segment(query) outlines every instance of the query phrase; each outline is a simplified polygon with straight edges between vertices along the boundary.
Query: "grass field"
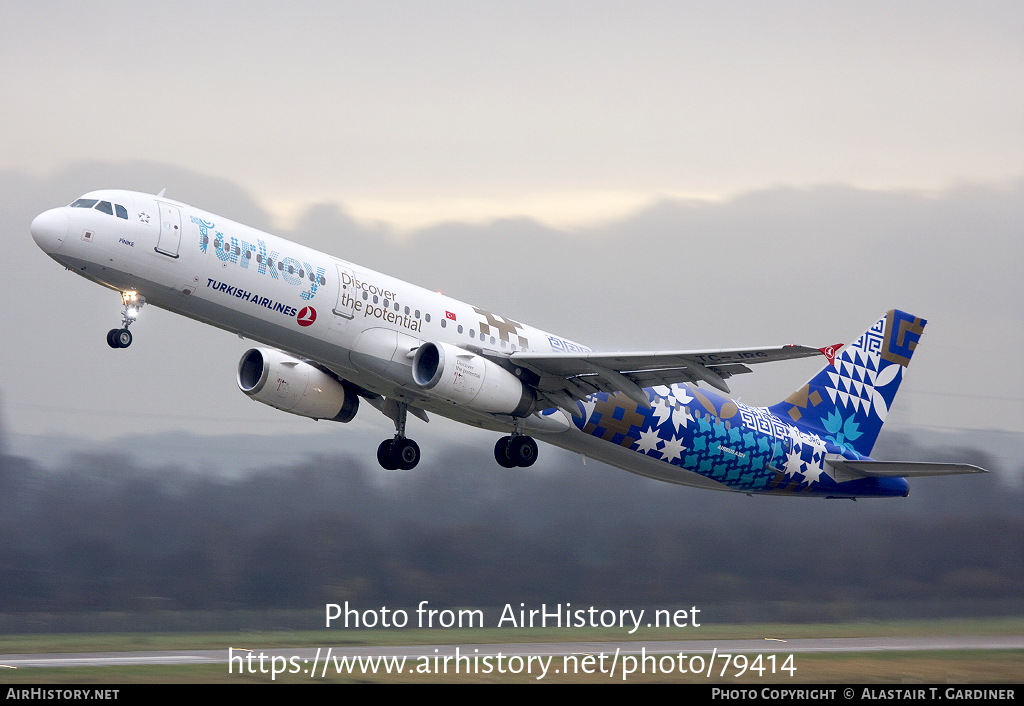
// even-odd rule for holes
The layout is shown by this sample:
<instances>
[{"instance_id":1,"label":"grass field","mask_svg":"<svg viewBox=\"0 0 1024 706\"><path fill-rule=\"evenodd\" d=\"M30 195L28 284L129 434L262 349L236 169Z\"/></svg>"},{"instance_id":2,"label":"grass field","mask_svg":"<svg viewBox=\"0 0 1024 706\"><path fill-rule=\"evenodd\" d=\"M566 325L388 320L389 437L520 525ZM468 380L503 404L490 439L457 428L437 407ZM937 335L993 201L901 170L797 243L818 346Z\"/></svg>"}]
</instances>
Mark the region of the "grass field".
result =
<instances>
[{"instance_id":1,"label":"grass field","mask_svg":"<svg viewBox=\"0 0 1024 706\"><path fill-rule=\"evenodd\" d=\"M728 639L940 636L945 635L1024 635L1024 618L1002 619L892 622L882 623L720 625L685 629L639 630L631 637L618 630L590 629L476 630L343 630L222 633L156 633L0 635L0 654L225 649L229 646L253 649L371 645L477 644L490 643L585 641ZM785 672L760 676L752 671L737 679L731 666L723 678L716 667L712 677L687 674L632 674L627 682L652 682L753 684L762 683L971 683L1020 682L1024 679L1024 650L963 651L836 654L795 654L795 675ZM226 665L186 665L178 666L112 666L108 667L0 669L0 684L29 683L75 684L208 683L268 683L270 674L228 674ZM415 664L411 657L404 674L337 674L330 668L326 677L284 673L277 675L276 683L414 683L537 682L536 674L420 674L408 672ZM611 678L606 674L555 674L563 659L555 656L543 681L585 683L622 682L621 671ZM782 643L777 653L786 653Z\"/></svg>"}]
</instances>

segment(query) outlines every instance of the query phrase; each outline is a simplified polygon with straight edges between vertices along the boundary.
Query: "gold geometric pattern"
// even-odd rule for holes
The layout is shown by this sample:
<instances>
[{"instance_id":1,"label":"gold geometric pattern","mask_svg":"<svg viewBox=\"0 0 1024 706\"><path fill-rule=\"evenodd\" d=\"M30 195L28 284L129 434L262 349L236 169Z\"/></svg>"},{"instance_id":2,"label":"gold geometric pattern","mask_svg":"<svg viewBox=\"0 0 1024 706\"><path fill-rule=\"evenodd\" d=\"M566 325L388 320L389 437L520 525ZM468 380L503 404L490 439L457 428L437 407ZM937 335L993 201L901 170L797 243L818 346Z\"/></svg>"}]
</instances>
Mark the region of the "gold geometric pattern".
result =
<instances>
[{"instance_id":1,"label":"gold geometric pattern","mask_svg":"<svg viewBox=\"0 0 1024 706\"><path fill-rule=\"evenodd\" d=\"M596 403L593 413L601 414L600 421L596 424L590 422L583 429L584 433L591 434L600 426L605 429L601 439L611 441L616 433L621 434L625 437L619 444L629 449L639 438L629 436L631 427L643 428L645 421L645 416L637 412L637 404L621 393L616 393L605 400L600 400ZM623 410L622 419L616 419L614 415L619 408Z\"/></svg>"},{"instance_id":2,"label":"gold geometric pattern","mask_svg":"<svg viewBox=\"0 0 1024 706\"><path fill-rule=\"evenodd\" d=\"M886 316L885 330L881 355L882 359L906 367L923 331L925 322L917 316L913 320L902 318L895 324L895 310L890 310Z\"/></svg>"},{"instance_id":3,"label":"gold geometric pattern","mask_svg":"<svg viewBox=\"0 0 1024 706\"><path fill-rule=\"evenodd\" d=\"M528 339L517 332L523 328L523 325L513 320L498 316L488 311L476 307L472 307L475 311L486 319L486 321L480 321L479 326L481 335L492 335L491 328L496 329L499 339L506 342L510 342L510 336L515 335L518 340L519 347L528 349L529 345Z\"/></svg>"}]
</instances>

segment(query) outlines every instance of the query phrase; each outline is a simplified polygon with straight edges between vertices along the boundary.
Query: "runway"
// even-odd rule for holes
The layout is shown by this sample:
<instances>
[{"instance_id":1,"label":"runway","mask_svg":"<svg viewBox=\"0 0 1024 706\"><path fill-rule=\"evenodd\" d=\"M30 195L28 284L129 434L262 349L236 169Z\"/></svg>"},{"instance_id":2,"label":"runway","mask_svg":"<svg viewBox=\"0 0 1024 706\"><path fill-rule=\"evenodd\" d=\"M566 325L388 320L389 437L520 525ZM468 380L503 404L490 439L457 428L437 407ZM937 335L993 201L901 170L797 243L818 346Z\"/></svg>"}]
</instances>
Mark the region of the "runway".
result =
<instances>
[{"instance_id":1,"label":"runway","mask_svg":"<svg viewBox=\"0 0 1024 706\"><path fill-rule=\"evenodd\" d=\"M278 656L304 664L318 664L331 657L406 657L413 660L456 655L456 648L462 656L506 656L623 655L655 654L659 655L758 654L892 652L947 651L954 650L1024 650L1024 635L1008 636L952 636L836 638L782 640L776 639L597 642L480 644L393 646L324 646L320 648L265 648L252 644L238 644L215 650L150 651L91 653L20 654L0 655L0 666L14 669L128 665L172 665L227 664L230 658L248 663L248 654L253 654L253 663L258 665L260 653L266 661Z\"/></svg>"}]
</instances>

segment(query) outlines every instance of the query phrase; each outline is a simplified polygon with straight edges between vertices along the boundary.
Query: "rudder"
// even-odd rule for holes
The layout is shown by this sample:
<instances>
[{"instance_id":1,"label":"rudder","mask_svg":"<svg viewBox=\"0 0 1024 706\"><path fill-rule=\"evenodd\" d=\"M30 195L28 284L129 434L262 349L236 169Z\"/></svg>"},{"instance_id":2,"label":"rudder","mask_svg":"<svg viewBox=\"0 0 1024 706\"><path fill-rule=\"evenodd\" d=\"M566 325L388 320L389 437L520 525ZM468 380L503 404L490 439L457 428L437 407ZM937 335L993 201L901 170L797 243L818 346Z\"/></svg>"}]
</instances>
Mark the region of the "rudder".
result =
<instances>
[{"instance_id":1,"label":"rudder","mask_svg":"<svg viewBox=\"0 0 1024 706\"><path fill-rule=\"evenodd\" d=\"M821 438L851 449L864 456L870 454L903 378L904 370L908 365L927 321L899 310L890 310L855 341L842 349L835 358L835 366L826 366L806 384L781 402L768 408L779 418L818 434Z\"/></svg>"}]
</instances>

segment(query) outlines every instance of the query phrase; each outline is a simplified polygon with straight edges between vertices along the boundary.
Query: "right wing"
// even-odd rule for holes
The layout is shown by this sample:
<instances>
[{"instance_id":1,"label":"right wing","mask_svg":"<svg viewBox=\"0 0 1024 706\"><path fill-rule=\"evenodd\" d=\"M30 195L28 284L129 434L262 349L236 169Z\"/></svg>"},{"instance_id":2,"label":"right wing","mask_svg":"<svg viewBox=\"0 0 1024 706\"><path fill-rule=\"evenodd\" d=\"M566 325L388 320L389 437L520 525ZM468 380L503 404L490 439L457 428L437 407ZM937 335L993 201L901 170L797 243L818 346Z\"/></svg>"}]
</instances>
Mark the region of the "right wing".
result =
<instances>
[{"instance_id":1,"label":"right wing","mask_svg":"<svg viewBox=\"0 0 1024 706\"><path fill-rule=\"evenodd\" d=\"M534 373L539 378L533 386L538 393L560 409L575 416L581 415L575 402L600 391L610 393L621 392L641 406L650 407L648 397L642 388L660 385L668 386L683 382L704 382L724 392L730 393L724 378L751 371L748 364L825 355L827 350L795 345L756 348L691 351L666 351L623 353L542 353L520 352L511 354L510 361Z\"/></svg>"}]
</instances>

